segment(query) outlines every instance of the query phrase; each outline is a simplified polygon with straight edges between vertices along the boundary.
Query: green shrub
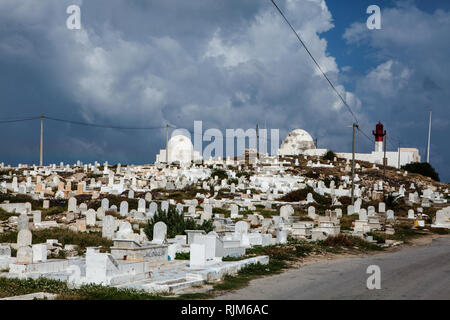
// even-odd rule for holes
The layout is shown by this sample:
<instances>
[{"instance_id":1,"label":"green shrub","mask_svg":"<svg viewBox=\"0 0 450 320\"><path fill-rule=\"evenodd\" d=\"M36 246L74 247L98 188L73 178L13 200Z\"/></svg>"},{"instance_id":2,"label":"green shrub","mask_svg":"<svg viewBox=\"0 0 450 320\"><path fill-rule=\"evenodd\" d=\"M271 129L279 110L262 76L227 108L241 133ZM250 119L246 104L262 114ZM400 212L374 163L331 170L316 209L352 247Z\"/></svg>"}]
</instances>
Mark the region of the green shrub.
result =
<instances>
[{"instance_id":1,"label":"green shrub","mask_svg":"<svg viewBox=\"0 0 450 320\"><path fill-rule=\"evenodd\" d=\"M175 260L190 260L190 253L188 252L177 252L176 255Z\"/></svg>"},{"instance_id":2,"label":"green shrub","mask_svg":"<svg viewBox=\"0 0 450 320\"><path fill-rule=\"evenodd\" d=\"M375 252L383 249L379 246L369 242L359 237L350 236L348 235L340 234L335 236L331 236L324 240L318 242L321 244L328 247L339 248L354 248L356 247L362 250L369 251L374 250Z\"/></svg>"},{"instance_id":3,"label":"green shrub","mask_svg":"<svg viewBox=\"0 0 450 320\"><path fill-rule=\"evenodd\" d=\"M66 283L61 281L47 279L42 277L37 279L0 278L0 298L27 294L39 292L45 292L55 294L57 294L57 300L144 300L161 299L162 297L143 291L132 289L125 289L92 284L84 285L77 289L69 289Z\"/></svg>"},{"instance_id":4,"label":"green shrub","mask_svg":"<svg viewBox=\"0 0 450 320\"><path fill-rule=\"evenodd\" d=\"M49 229L37 230L32 231L32 240L33 244L45 243L47 239L57 239L63 246L67 244L73 244L78 246L80 250L84 250L87 247L96 246L100 246L108 248L112 245L112 241L107 239L103 238L100 232L80 233L74 232L66 229L53 228ZM17 231L11 231L0 234L0 243L4 242L9 243L13 243L17 241Z\"/></svg>"},{"instance_id":5,"label":"green shrub","mask_svg":"<svg viewBox=\"0 0 450 320\"><path fill-rule=\"evenodd\" d=\"M328 150L330 151L327 151L325 155L323 156L323 160L326 160L333 161L336 156L336 155L332 150Z\"/></svg>"},{"instance_id":6,"label":"green shrub","mask_svg":"<svg viewBox=\"0 0 450 320\"><path fill-rule=\"evenodd\" d=\"M219 180L228 179L228 175L225 170L221 169L213 169L211 172L211 177L214 179L215 176L217 176Z\"/></svg>"},{"instance_id":7,"label":"green shrub","mask_svg":"<svg viewBox=\"0 0 450 320\"><path fill-rule=\"evenodd\" d=\"M190 218L185 219L183 214L179 214L173 206L170 206L168 212L159 209L152 218L144 229L144 233L145 232L149 240L153 240L153 229L155 224L160 221L164 222L167 226L167 234L168 238L173 238L177 235L185 234L184 230L203 230L208 233L208 232L213 231L214 227L211 219L205 221L199 226L194 219Z\"/></svg>"},{"instance_id":8,"label":"green shrub","mask_svg":"<svg viewBox=\"0 0 450 320\"><path fill-rule=\"evenodd\" d=\"M0 221L5 221L9 219L10 217L14 216L18 216L18 214L14 213L9 213L0 208Z\"/></svg>"},{"instance_id":9,"label":"green shrub","mask_svg":"<svg viewBox=\"0 0 450 320\"><path fill-rule=\"evenodd\" d=\"M415 173L428 177L432 178L434 180L439 182L440 180L438 173L435 170L429 163L422 163L416 162L414 163L410 163L406 165L401 167L402 169L407 171L411 173Z\"/></svg>"}]
</instances>

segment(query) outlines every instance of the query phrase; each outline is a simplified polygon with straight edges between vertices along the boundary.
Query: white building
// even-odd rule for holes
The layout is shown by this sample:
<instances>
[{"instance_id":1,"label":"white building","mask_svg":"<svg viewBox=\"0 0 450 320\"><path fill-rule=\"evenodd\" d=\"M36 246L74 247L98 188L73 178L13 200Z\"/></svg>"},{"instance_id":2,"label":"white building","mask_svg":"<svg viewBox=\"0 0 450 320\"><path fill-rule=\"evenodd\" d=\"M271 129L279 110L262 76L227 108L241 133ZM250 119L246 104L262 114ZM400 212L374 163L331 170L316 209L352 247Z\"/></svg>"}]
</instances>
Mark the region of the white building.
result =
<instances>
[{"instance_id":1,"label":"white building","mask_svg":"<svg viewBox=\"0 0 450 320\"><path fill-rule=\"evenodd\" d=\"M300 129L296 129L289 134L283 142L278 151L278 156L295 156L299 155L314 156L322 156L329 150L325 149L317 149L310 134L304 130ZM355 153L355 160L364 161L376 164L383 164L384 154L384 147L386 131L383 131L383 125L378 122L377 129L373 133L375 137L375 151L366 154L362 153ZM396 151L387 151L386 154L387 166L397 167L400 159L400 167L413 162L420 162L421 160L418 148L401 148ZM338 153L337 151L336 157L352 160L352 153Z\"/></svg>"},{"instance_id":2,"label":"white building","mask_svg":"<svg viewBox=\"0 0 450 320\"><path fill-rule=\"evenodd\" d=\"M313 139L309 133L301 129L297 129L290 132L283 142L278 151L278 156L295 156L299 155L320 156L324 155L327 151L327 149L317 149L314 143Z\"/></svg>"},{"instance_id":3,"label":"white building","mask_svg":"<svg viewBox=\"0 0 450 320\"><path fill-rule=\"evenodd\" d=\"M418 149L414 148L401 148L394 152L386 152L387 166L398 167L399 157L400 152L400 167L410 163L416 162L420 162L421 160ZM366 161L368 162L383 165L384 152L373 152L368 154L355 153L355 159L361 161ZM352 153L336 153L337 157L343 158L351 160L352 158Z\"/></svg>"},{"instance_id":4,"label":"white building","mask_svg":"<svg viewBox=\"0 0 450 320\"><path fill-rule=\"evenodd\" d=\"M202 157L200 153L194 150L193 144L189 138L183 135L175 135L169 140L168 145L168 163L175 163L177 162L183 165L189 165L193 161L201 161ZM164 149L159 151L161 152L156 156L156 163L166 163L166 150Z\"/></svg>"}]
</instances>

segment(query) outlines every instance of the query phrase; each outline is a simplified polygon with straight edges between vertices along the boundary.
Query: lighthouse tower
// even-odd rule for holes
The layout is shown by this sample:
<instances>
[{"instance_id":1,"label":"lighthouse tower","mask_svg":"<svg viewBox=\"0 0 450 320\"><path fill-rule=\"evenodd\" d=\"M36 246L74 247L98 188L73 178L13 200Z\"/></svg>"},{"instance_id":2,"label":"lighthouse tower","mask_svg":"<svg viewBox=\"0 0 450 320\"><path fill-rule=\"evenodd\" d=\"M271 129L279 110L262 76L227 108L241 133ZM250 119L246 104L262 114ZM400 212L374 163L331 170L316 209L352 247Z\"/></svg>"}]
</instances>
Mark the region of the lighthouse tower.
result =
<instances>
[{"instance_id":1,"label":"lighthouse tower","mask_svg":"<svg viewBox=\"0 0 450 320\"><path fill-rule=\"evenodd\" d=\"M386 135L386 131L382 129L384 128L384 127L382 123L380 121L376 126L376 130L372 132L375 137L375 152L383 152L383 148L384 136Z\"/></svg>"}]
</instances>

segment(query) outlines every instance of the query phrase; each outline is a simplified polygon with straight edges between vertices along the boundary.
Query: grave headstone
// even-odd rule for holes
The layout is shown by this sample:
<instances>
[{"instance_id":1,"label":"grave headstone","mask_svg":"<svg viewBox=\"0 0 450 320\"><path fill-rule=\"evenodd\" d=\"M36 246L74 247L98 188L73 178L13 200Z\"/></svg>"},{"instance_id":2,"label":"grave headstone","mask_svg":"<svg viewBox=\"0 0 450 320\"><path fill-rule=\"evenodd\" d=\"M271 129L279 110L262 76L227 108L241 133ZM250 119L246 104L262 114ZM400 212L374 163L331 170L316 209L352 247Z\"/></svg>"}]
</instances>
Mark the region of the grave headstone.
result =
<instances>
[{"instance_id":1,"label":"grave headstone","mask_svg":"<svg viewBox=\"0 0 450 320\"><path fill-rule=\"evenodd\" d=\"M129 214L128 213L129 206L127 201L122 201L120 204L120 216L125 217Z\"/></svg>"},{"instance_id":2,"label":"grave headstone","mask_svg":"<svg viewBox=\"0 0 450 320\"><path fill-rule=\"evenodd\" d=\"M386 219L389 220L393 220L395 218L394 215L394 211L392 210L388 210L386 213Z\"/></svg>"},{"instance_id":3,"label":"grave headstone","mask_svg":"<svg viewBox=\"0 0 450 320\"><path fill-rule=\"evenodd\" d=\"M89 209L86 213L86 225L89 226L95 226L96 222L96 211L93 209Z\"/></svg>"},{"instance_id":4,"label":"grave headstone","mask_svg":"<svg viewBox=\"0 0 450 320\"><path fill-rule=\"evenodd\" d=\"M169 202L167 201L162 201L161 206L161 210L167 212L169 207Z\"/></svg>"},{"instance_id":5,"label":"grave headstone","mask_svg":"<svg viewBox=\"0 0 450 320\"><path fill-rule=\"evenodd\" d=\"M156 223L155 224L153 228L153 238L152 243L161 244L165 242L166 241L167 233L167 226L164 222L160 221Z\"/></svg>"},{"instance_id":6,"label":"grave headstone","mask_svg":"<svg viewBox=\"0 0 450 320\"><path fill-rule=\"evenodd\" d=\"M106 198L105 198L101 200L101 206L105 211L109 210L109 200Z\"/></svg>"},{"instance_id":7,"label":"grave headstone","mask_svg":"<svg viewBox=\"0 0 450 320\"><path fill-rule=\"evenodd\" d=\"M36 244L32 246L32 259L33 263L44 262L48 261L47 260L47 244Z\"/></svg>"},{"instance_id":8,"label":"grave headstone","mask_svg":"<svg viewBox=\"0 0 450 320\"><path fill-rule=\"evenodd\" d=\"M155 202L151 202L149 207L149 211L154 214L157 211L158 207L157 203Z\"/></svg>"},{"instance_id":9,"label":"grave headstone","mask_svg":"<svg viewBox=\"0 0 450 320\"><path fill-rule=\"evenodd\" d=\"M70 199L69 197L68 204L68 211L71 212L76 212L77 206L77 199L75 197L71 197Z\"/></svg>"},{"instance_id":10,"label":"grave headstone","mask_svg":"<svg viewBox=\"0 0 450 320\"><path fill-rule=\"evenodd\" d=\"M109 215L104 217L102 227L102 237L112 240L114 236L114 233L116 229L116 222L114 217Z\"/></svg>"},{"instance_id":11,"label":"grave headstone","mask_svg":"<svg viewBox=\"0 0 450 320\"><path fill-rule=\"evenodd\" d=\"M105 209L101 207L100 206L97 210L97 217L99 220L103 220L103 219L105 216Z\"/></svg>"},{"instance_id":12,"label":"grave headstone","mask_svg":"<svg viewBox=\"0 0 450 320\"><path fill-rule=\"evenodd\" d=\"M312 219L316 219L315 207L313 206L309 206L308 209L308 217Z\"/></svg>"},{"instance_id":13,"label":"grave headstone","mask_svg":"<svg viewBox=\"0 0 450 320\"><path fill-rule=\"evenodd\" d=\"M248 230L248 223L244 221L238 221L235 225L235 233L242 234L247 234Z\"/></svg>"},{"instance_id":14,"label":"grave headstone","mask_svg":"<svg viewBox=\"0 0 450 320\"><path fill-rule=\"evenodd\" d=\"M31 247L29 246L23 246L18 248L16 256L16 263L19 264L32 264L33 262L33 252Z\"/></svg>"},{"instance_id":15,"label":"grave headstone","mask_svg":"<svg viewBox=\"0 0 450 320\"><path fill-rule=\"evenodd\" d=\"M17 246L20 247L27 246L31 246L32 242L32 235L31 231L27 229L23 229L18 232L17 239Z\"/></svg>"},{"instance_id":16,"label":"grave headstone","mask_svg":"<svg viewBox=\"0 0 450 320\"><path fill-rule=\"evenodd\" d=\"M147 212L146 211L146 201L143 199L139 199L138 203L138 207L137 211L143 213Z\"/></svg>"},{"instance_id":17,"label":"grave headstone","mask_svg":"<svg viewBox=\"0 0 450 320\"><path fill-rule=\"evenodd\" d=\"M41 216L41 211L34 211L33 214L33 222L34 224L41 223L41 219L42 215Z\"/></svg>"},{"instance_id":18,"label":"grave headstone","mask_svg":"<svg viewBox=\"0 0 450 320\"><path fill-rule=\"evenodd\" d=\"M18 218L18 228L17 226L18 231L26 229L30 228L29 227L29 219L27 214L25 213L21 214L20 214Z\"/></svg>"}]
</instances>

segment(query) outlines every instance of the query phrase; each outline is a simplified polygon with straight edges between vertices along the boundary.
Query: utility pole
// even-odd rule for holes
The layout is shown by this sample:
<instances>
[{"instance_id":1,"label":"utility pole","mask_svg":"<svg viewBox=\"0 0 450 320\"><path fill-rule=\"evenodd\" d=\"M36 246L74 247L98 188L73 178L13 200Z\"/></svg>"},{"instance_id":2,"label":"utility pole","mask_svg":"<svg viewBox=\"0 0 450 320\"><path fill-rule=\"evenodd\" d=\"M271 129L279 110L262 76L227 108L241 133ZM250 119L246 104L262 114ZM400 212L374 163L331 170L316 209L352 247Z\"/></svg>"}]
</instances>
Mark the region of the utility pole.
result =
<instances>
[{"instance_id":1,"label":"utility pole","mask_svg":"<svg viewBox=\"0 0 450 320\"><path fill-rule=\"evenodd\" d=\"M351 191L351 203L353 206L354 202L354 183L355 165L355 138L356 130L358 127L359 126L355 123L354 122L352 127L353 129L353 133L352 152L352 175L351 180L352 178Z\"/></svg>"},{"instance_id":2,"label":"utility pole","mask_svg":"<svg viewBox=\"0 0 450 320\"><path fill-rule=\"evenodd\" d=\"M430 110L429 121L428 139L427 150L427 163L431 162L430 161L430 150L431 134L432 115L432 110Z\"/></svg>"},{"instance_id":3,"label":"utility pole","mask_svg":"<svg viewBox=\"0 0 450 320\"><path fill-rule=\"evenodd\" d=\"M400 169L400 165L401 153L401 142L399 142L398 147L398 169Z\"/></svg>"},{"instance_id":4,"label":"utility pole","mask_svg":"<svg viewBox=\"0 0 450 320\"><path fill-rule=\"evenodd\" d=\"M384 156L383 160L384 168L384 175L386 181L386 168L387 162L386 153L387 139L387 135L385 136L384 149Z\"/></svg>"},{"instance_id":5,"label":"utility pole","mask_svg":"<svg viewBox=\"0 0 450 320\"><path fill-rule=\"evenodd\" d=\"M166 165L168 165L168 140L169 126L170 125L166 124Z\"/></svg>"},{"instance_id":6,"label":"utility pole","mask_svg":"<svg viewBox=\"0 0 450 320\"><path fill-rule=\"evenodd\" d=\"M257 123L256 125L256 144L257 158L259 161L259 127Z\"/></svg>"},{"instance_id":7,"label":"utility pole","mask_svg":"<svg viewBox=\"0 0 450 320\"><path fill-rule=\"evenodd\" d=\"M40 143L40 166L43 166L43 121L44 117L42 114L40 118L41 122L41 126Z\"/></svg>"}]
</instances>

